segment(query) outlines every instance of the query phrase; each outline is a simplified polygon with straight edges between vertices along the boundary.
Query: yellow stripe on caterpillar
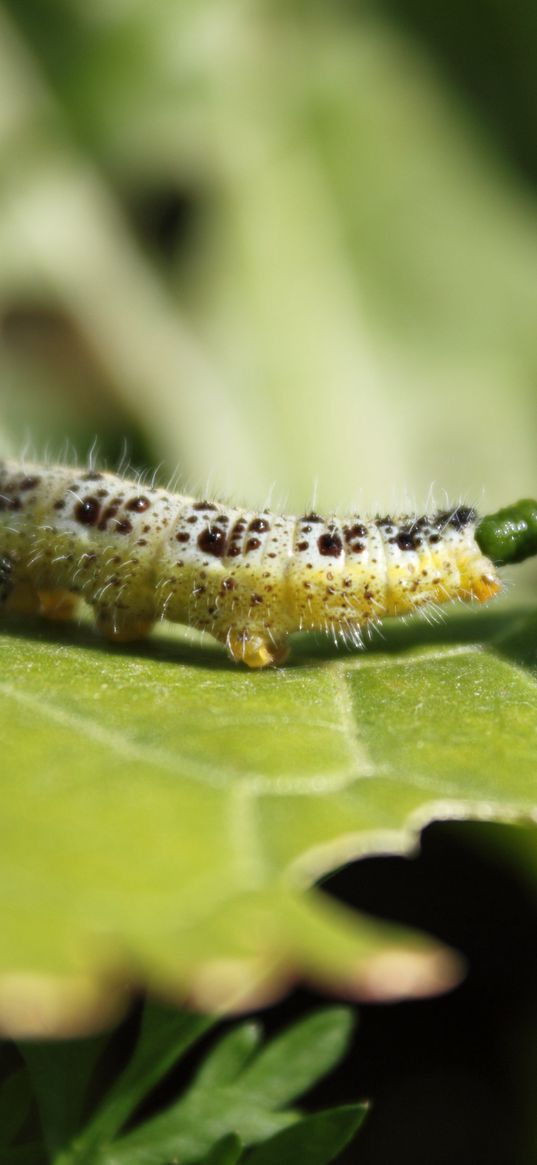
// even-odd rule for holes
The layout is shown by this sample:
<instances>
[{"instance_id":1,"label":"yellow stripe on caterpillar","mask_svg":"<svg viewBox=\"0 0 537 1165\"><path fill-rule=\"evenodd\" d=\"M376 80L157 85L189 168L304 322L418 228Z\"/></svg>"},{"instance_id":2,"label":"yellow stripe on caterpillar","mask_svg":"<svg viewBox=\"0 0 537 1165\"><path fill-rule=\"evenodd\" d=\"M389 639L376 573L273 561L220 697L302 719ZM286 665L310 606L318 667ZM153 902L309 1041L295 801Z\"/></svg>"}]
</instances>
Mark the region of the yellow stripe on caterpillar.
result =
<instances>
[{"instance_id":1,"label":"yellow stripe on caterpillar","mask_svg":"<svg viewBox=\"0 0 537 1165\"><path fill-rule=\"evenodd\" d=\"M364 518L357 515L324 518L313 511L300 517L254 512L174 494L102 471L36 466L26 467L0 462L0 603L6 611L41 612L51 618L70 618L79 596L93 607L98 627L108 638L123 641L143 637L160 618L206 630L227 647L230 658L254 668L282 663L289 633L299 630L327 630L361 644L361 629L387 616L407 614L425 606L455 599L486 601L501 590L495 567L481 552L475 540L476 512L463 506L429 515Z\"/></svg>"}]
</instances>

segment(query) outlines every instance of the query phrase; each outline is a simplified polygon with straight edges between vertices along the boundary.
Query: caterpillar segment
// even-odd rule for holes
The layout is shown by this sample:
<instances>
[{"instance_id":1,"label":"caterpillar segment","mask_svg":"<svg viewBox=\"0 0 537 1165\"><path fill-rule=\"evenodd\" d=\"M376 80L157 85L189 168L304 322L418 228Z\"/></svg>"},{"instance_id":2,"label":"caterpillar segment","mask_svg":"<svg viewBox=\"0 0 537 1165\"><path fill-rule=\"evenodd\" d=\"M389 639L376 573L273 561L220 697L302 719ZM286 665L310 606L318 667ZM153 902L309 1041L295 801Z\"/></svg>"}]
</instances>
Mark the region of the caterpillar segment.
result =
<instances>
[{"instance_id":1,"label":"caterpillar segment","mask_svg":"<svg viewBox=\"0 0 537 1165\"><path fill-rule=\"evenodd\" d=\"M279 664L286 658L288 634L298 630L327 630L360 643L360 629L390 615L402 615L453 599L488 601L501 589L495 566L476 543L476 512L464 506L426 516L324 518L313 511L298 518L243 510L175 494L103 472L1 463L0 468L0 602L6 611L41 614L54 619L73 618L81 598L93 608L98 629L109 639L122 642L147 636L156 620L167 619L207 631L226 646L230 659L256 669Z\"/></svg>"}]
</instances>

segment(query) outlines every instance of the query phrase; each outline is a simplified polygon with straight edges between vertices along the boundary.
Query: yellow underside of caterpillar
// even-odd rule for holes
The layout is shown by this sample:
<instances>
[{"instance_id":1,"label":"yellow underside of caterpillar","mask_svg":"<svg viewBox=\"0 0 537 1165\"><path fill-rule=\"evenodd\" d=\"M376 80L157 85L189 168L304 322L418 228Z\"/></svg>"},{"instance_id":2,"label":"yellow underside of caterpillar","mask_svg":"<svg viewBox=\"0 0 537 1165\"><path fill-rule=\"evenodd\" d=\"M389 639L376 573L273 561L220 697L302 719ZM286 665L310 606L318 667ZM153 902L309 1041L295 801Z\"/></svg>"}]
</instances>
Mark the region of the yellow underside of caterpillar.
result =
<instances>
[{"instance_id":1,"label":"yellow underside of caterpillar","mask_svg":"<svg viewBox=\"0 0 537 1165\"><path fill-rule=\"evenodd\" d=\"M144 584L141 578L125 571L117 603L104 602L112 573L108 554L93 566L91 588L83 588L85 598L92 604L98 630L111 641L124 642L143 638L161 617L205 630L226 646L230 658L253 669L282 664L287 655L287 635L298 630L319 630L353 639L361 628L386 617L408 615L433 604L443 604L453 599L487 601L499 593L502 586L490 562L477 551L449 557L444 550L408 565L396 564L380 579L371 571L347 565L341 572L330 569L303 571L300 562L290 563L283 579L261 572L234 568L233 587L228 589L229 577L219 562L210 570L185 569L168 602L164 586L155 588ZM36 588L29 579L19 581L3 606L6 611L21 614L40 614L52 620L67 620L77 616L80 596L64 586L54 586L52 577L49 586Z\"/></svg>"}]
</instances>

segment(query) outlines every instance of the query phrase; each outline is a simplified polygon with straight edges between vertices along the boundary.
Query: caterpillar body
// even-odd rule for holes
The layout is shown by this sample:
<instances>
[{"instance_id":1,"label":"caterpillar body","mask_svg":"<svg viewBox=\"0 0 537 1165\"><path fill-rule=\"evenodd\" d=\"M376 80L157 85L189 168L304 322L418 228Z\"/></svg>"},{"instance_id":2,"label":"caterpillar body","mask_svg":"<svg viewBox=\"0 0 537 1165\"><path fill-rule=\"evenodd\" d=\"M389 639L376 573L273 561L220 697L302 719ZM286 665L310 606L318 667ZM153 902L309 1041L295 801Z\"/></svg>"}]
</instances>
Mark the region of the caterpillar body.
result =
<instances>
[{"instance_id":1,"label":"caterpillar body","mask_svg":"<svg viewBox=\"0 0 537 1165\"><path fill-rule=\"evenodd\" d=\"M443 603L454 598L488 600L501 589L494 564L482 552L476 540L477 513L466 506L422 516L364 518L357 515L324 518L312 511L299 518L249 511L178 495L104 472L4 463L0 463L0 602L6 611L43 614L53 618L71 618L81 597L93 607L98 628L110 639L126 641L146 635L156 620L163 618L207 631L226 646L231 658L256 669L284 661L288 634L297 630L327 630L360 642L360 630L386 616L410 613L431 603Z\"/></svg>"}]
</instances>

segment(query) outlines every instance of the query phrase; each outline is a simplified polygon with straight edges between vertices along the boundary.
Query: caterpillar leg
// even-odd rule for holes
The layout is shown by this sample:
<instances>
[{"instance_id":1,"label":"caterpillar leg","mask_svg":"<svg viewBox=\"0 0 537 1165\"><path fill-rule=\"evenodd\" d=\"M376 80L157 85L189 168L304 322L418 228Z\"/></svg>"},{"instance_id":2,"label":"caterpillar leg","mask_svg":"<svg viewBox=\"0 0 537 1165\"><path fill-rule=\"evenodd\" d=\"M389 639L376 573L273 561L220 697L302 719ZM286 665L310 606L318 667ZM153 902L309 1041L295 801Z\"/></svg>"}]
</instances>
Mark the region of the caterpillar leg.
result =
<instances>
[{"instance_id":1,"label":"caterpillar leg","mask_svg":"<svg viewBox=\"0 0 537 1165\"><path fill-rule=\"evenodd\" d=\"M149 618L145 619L133 615L129 612L110 608L97 608L95 612L96 625L99 631L105 638L117 643L134 641L147 637L154 624L154 620Z\"/></svg>"},{"instance_id":2,"label":"caterpillar leg","mask_svg":"<svg viewBox=\"0 0 537 1165\"><path fill-rule=\"evenodd\" d=\"M36 590L30 582L24 579L15 581L13 577L13 564L8 557L0 556L0 601L3 605L3 609L11 614L24 615L40 614L52 620L68 620L72 617L79 602L79 597L64 589L59 589L48 591Z\"/></svg>"},{"instance_id":3,"label":"caterpillar leg","mask_svg":"<svg viewBox=\"0 0 537 1165\"><path fill-rule=\"evenodd\" d=\"M48 619L56 621L68 621L73 618L79 605L79 597L68 591L59 589L51 591L39 591L38 596L40 607L40 613Z\"/></svg>"},{"instance_id":4,"label":"caterpillar leg","mask_svg":"<svg viewBox=\"0 0 537 1165\"><path fill-rule=\"evenodd\" d=\"M4 584L1 589L2 591L2 610L7 613L17 615L35 615L39 613L41 609L40 599L36 590L27 581L21 581L11 584Z\"/></svg>"},{"instance_id":5,"label":"caterpillar leg","mask_svg":"<svg viewBox=\"0 0 537 1165\"><path fill-rule=\"evenodd\" d=\"M498 579L490 573L484 573L473 583L473 595L482 603L487 602L498 594L502 589L501 584Z\"/></svg>"},{"instance_id":6,"label":"caterpillar leg","mask_svg":"<svg viewBox=\"0 0 537 1165\"><path fill-rule=\"evenodd\" d=\"M288 648L284 643L274 644L260 633L234 630L229 630L226 637L226 645L230 658L235 662L241 662L251 668L259 669L269 666L277 666L283 663L288 654Z\"/></svg>"}]
</instances>

